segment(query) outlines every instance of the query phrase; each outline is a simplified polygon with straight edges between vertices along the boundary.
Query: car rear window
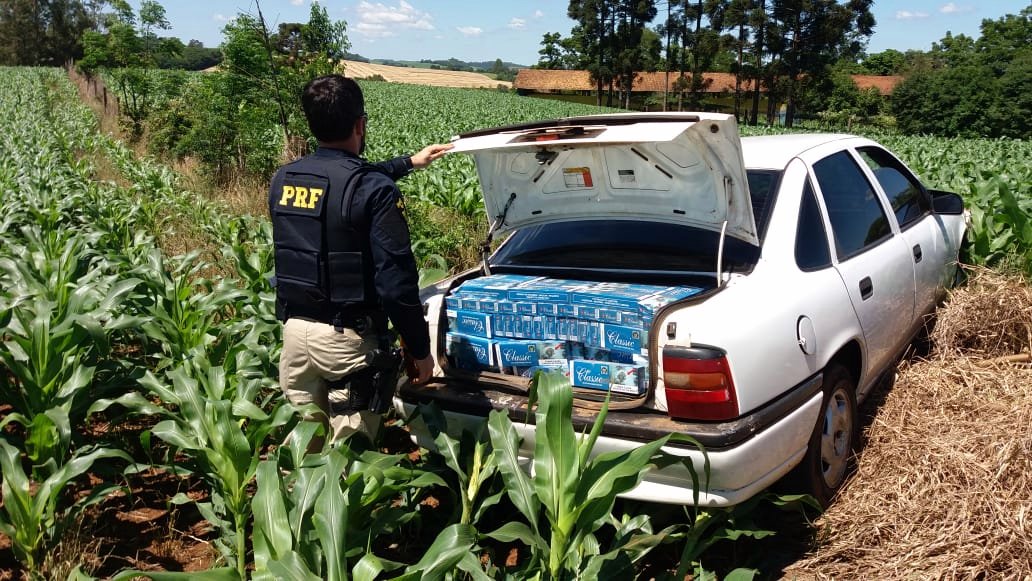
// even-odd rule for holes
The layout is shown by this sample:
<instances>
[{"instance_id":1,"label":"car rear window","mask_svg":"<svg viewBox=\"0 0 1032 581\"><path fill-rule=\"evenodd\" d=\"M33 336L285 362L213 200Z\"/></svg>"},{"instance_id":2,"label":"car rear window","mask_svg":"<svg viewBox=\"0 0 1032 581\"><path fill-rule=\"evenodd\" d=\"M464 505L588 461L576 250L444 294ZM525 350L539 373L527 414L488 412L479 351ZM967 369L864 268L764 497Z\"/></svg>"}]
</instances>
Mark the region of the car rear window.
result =
<instances>
[{"instance_id":1,"label":"car rear window","mask_svg":"<svg viewBox=\"0 0 1032 581\"><path fill-rule=\"evenodd\" d=\"M633 270L714 271L720 233L688 226L633 220L600 219L554 223L524 228L516 232L494 255L491 262L495 265L556 267L561 268L609 268ZM765 232L780 174L772 171L749 171L748 175L753 208L758 234ZM725 240L724 268L728 270L745 270L754 265L759 255L759 248L729 236Z\"/></svg>"}]
</instances>

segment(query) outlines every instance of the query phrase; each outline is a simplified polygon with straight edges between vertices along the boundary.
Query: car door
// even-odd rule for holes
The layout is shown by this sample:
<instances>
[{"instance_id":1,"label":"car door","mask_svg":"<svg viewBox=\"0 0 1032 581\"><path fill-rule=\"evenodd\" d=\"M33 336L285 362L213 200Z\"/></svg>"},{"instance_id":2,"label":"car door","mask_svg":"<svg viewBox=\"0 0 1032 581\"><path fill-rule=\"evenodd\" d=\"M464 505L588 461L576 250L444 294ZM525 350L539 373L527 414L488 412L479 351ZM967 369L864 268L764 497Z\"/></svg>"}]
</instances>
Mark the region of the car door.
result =
<instances>
[{"instance_id":1,"label":"car door","mask_svg":"<svg viewBox=\"0 0 1032 581\"><path fill-rule=\"evenodd\" d=\"M858 147L857 152L866 163L889 203L898 223L902 236L911 250L915 273L916 297L915 315L920 316L932 311L947 282L943 278L947 271L946 264L952 254L945 228L940 217L932 213L930 197L915 176L898 160L884 149L874 146Z\"/></svg>"},{"instance_id":2,"label":"car door","mask_svg":"<svg viewBox=\"0 0 1032 581\"><path fill-rule=\"evenodd\" d=\"M888 365L906 339L914 316L915 298L914 268L910 249L887 214L880 195L871 184L858 162L847 149L831 154L815 162L812 169L831 228L837 270L845 285L864 334L869 370L880 370Z\"/></svg>"}]
</instances>

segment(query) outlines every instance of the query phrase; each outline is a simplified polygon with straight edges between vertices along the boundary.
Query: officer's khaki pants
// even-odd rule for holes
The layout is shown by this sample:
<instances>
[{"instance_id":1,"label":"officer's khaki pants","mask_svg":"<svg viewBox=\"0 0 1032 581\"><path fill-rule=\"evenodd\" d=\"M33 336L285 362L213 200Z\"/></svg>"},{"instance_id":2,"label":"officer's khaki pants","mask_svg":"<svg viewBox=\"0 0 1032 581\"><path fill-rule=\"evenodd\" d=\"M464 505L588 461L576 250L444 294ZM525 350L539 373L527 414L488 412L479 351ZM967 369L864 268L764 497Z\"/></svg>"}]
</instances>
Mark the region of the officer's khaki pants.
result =
<instances>
[{"instance_id":1,"label":"officer's khaki pants","mask_svg":"<svg viewBox=\"0 0 1032 581\"><path fill-rule=\"evenodd\" d=\"M329 417L329 426L334 440L361 430L372 437L379 424L379 415L369 411L365 411L347 415L333 416L330 409L328 389L328 382L337 380L365 366L366 354L377 346L376 332L370 331L364 336L352 329L344 328L342 332L337 332L331 325L291 317L285 324L283 332L284 343L279 366L281 387L288 400L296 406L313 403ZM313 448L321 448L320 442L313 442ZM322 418L308 417L309 420L322 421Z\"/></svg>"}]
</instances>

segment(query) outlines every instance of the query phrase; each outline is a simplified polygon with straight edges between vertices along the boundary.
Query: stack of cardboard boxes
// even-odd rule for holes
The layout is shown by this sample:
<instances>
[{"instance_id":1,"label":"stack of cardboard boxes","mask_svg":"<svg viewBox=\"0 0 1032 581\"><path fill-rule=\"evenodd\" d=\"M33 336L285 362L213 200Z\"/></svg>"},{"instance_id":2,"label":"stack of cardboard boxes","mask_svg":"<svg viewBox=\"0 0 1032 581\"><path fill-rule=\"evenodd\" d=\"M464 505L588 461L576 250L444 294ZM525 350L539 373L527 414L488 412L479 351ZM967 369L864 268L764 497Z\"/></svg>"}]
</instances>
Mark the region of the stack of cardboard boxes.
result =
<instances>
[{"instance_id":1,"label":"stack of cardboard boxes","mask_svg":"<svg viewBox=\"0 0 1032 581\"><path fill-rule=\"evenodd\" d=\"M472 279L457 287L446 299L448 326L446 350L451 366L472 371L492 371L529 377L538 369L561 370L576 387L613 391L630 395L641 395L648 387L648 332L658 310L669 303L693 296L703 289L689 286L668 287L636 284L590 282L505 274Z\"/></svg>"}]
</instances>

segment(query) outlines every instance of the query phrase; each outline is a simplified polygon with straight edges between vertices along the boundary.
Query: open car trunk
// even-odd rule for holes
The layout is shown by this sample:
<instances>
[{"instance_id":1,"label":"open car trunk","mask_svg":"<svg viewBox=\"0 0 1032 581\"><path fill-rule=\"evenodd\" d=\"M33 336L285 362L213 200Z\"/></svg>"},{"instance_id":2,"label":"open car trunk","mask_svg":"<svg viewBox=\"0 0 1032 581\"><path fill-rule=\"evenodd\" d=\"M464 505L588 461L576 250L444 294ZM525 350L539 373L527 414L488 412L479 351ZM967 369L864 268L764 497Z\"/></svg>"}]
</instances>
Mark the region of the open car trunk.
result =
<instances>
[{"instance_id":1,"label":"open car trunk","mask_svg":"<svg viewBox=\"0 0 1032 581\"><path fill-rule=\"evenodd\" d=\"M699 253L706 260L693 277L663 277L661 268L643 277L621 269L584 266L564 271L542 263L537 269L533 260L492 275L493 262L486 256L480 273L455 282L448 291L437 322L440 361L450 377L509 390L526 391L534 372L541 370L568 375L581 405L597 405L612 391L612 409L640 407L652 395L658 374L657 329L667 311L719 291L725 238L756 248L758 238L736 124L731 115L667 113L588 116L475 132L454 138L454 151L474 155L493 235L569 223L630 225L639 228L667 228L709 232L711 248ZM622 242L601 240L594 245L602 255ZM556 253L585 255L582 249L558 246ZM669 257L684 253L677 244Z\"/></svg>"}]
</instances>

